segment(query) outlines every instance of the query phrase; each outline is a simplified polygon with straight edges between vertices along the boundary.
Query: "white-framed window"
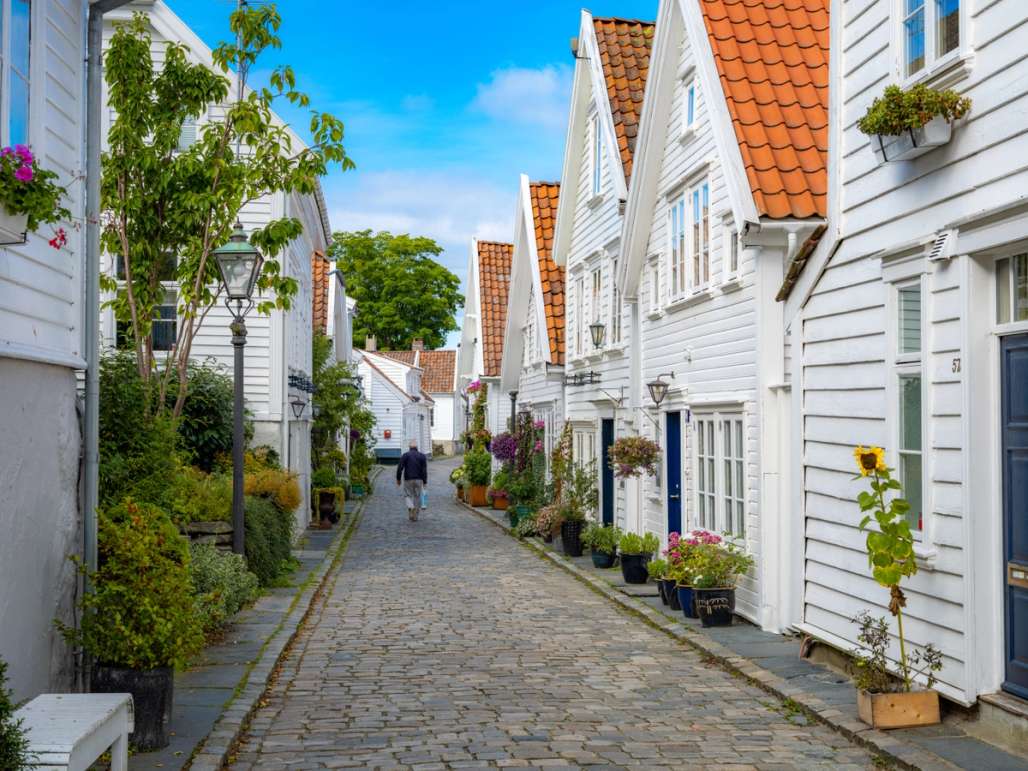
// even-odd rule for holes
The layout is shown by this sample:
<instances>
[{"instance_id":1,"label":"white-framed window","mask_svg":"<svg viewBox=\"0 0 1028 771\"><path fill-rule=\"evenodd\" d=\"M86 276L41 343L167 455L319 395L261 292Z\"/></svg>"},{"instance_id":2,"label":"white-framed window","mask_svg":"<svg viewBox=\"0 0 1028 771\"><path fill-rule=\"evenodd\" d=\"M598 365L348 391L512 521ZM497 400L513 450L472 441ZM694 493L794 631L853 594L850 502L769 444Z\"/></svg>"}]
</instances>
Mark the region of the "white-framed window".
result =
<instances>
[{"instance_id":1,"label":"white-framed window","mask_svg":"<svg viewBox=\"0 0 1028 771\"><path fill-rule=\"evenodd\" d=\"M593 114L589 121L590 149L591 193L594 198L602 193L602 172L603 152L602 133L598 114Z\"/></svg>"},{"instance_id":2,"label":"white-framed window","mask_svg":"<svg viewBox=\"0 0 1028 771\"><path fill-rule=\"evenodd\" d=\"M573 435L573 458L576 465L581 468L586 468L596 460L596 441L595 430L591 427L584 427L579 429L575 429Z\"/></svg>"},{"instance_id":3,"label":"white-framed window","mask_svg":"<svg viewBox=\"0 0 1028 771\"><path fill-rule=\"evenodd\" d=\"M621 343L622 329L622 303L620 291L617 285L618 269L618 261L616 258L612 261L611 282L611 295L610 344L616 345Z\"/></svg>"},{"instance_id":4,"label":"white-framed window","mask_svg":"<svg viewBox=\"0 0 1028 771\"><path fill-rule=\"evenodd\" d=\"M691 200L691 232L690 245L692 269L690 281L692 290L701 289L709 283L710 275L710 236L709 213L709 185L708 181L704 181L690 192Z\"/></svg>"},{"instance_id":5,"label":"white-framed window","mask_svg":"<svg viewBox=\"0 0 1028 771\"><path fill-rule=\"evenodd\" d=\"M154 352L164 352L172 350L177 338L177 285L175 280L176 260L170 254L162 266L158 277L163 289L162 303L154 306L154 313L151 326L153 348ZM131 347L130 333L132 328L128 322L115 321L115 345L119 348ZM119 283L119 290L124 287L125 273L122 255L114 255L115 276Z\"/></svg>"},{"instance_id":6,"label":"white-framed window","mask_svg":"<svg viewBox=\"0 0 1028 771\"><path fill-rule=\"evenodd\" d=\"M683 81L681 116L681 137L686 138L691 135L695 128L696 119L698 108L698 84L695 78L691 77Z\"/></svg>"},{"instance_id":7,"label":"white-framed window","mask_svg":"<svg viewBox=\"0 0 1028 771\"><path fill-rule=\"evenodd\" d=\"M738 230L734 226L731 219L727 218L722 223L723 248L722 267L723 283L728 283L739 278L741 271L741 248Z\"/></svg>"},{"instance_id":8,"label":"white-framed window","mask_svg":"<svg viewBox=\"0 0 1028 771\"><path fill-rule=\"evenodd\" d=\"M739 412L714 412L693 416L694 441L694 526L717 532L722 532L741 538L745 536L746 524L746 467L745 454L746 442L743 415Z\"/></svg>"},{"instance_id":9,"label":"white-framed window","mask_svg":"<svg viewBox=\"0 0 1028 771\"><path fill-rule=\"evenodd\" d=\"M0 43L0 95L2 99L2 111L0 117L3 125L0 139L5 145L30 144L30 91L31 83L32 9L30 0L0 0L0 32L2 36Z\"/></svg>"},{"instance_id":10,"label":"white-framed window","mask_svg":"<svg viewBox=\"0 0 1028 771\"><path fill-rule=\"evenodd\" d=\"M590 323L596 323L601 321L602 306L601 302L602 290L602 271L599 267L591 271L591 291L590 314Z\"/></svg>"},{"instance_id":11,"label":"white-framed window","mask_svg":"<svg viewBox=\"0 0 1028 771\"><path fill-rule=\"evenodd\" d=\"M672 299L683 296L687 289L686 236L686 200L684 196L670 204L668 215L669 249L669 267L670 285L669 294Z\"/></svg>"},{"instance_id":12,"label":"white-framed window","mask_svg":"<svg viewBox=\"0 0 1028 771\"><path fill-rule=\"evenodd\" d=\"M583 336L585 324L584 307L584 297L585 291L583 278L579 277L575 282L574 289L574 347L576 354L581 355L584 353Z\"/></svg>"},{"instance_id":13,"label":"white-framed window","mask_svg":"<svg viewBox=\"0 0 1028 771\"><path fill-rule=\"evenodd\" d=\"M919 533L924 530L925 508L925 482L923 448L924 442L924 401L923 340L924 317L922 299L923 279L919 276L911 280L895 286L895 350L893 362L895 428L892 433L895 442L897 475L903 487L902 494L910 505L908 520L913 531Z\"/></svg>"},{"instance_id":14,"label":"white-framed window","mask_svg":"<svg viewBox=\"0 0 1028 771\"><path fill-rule=\"evenodd\" d=\"M936 62L945 59L959 50L961 38L961 0L899 0L901 24L901 68L904 77L911 77L933 66Z\"/></svg>"},{"instance_id":15,"label":"white-framed window","mask_svg":"<svg viewBox=\"0 0 1028 771\"><path fill-rule=\"evenodd\" d=\"M1001 259L996 261L997 315L997 323L1003 324L1028 321L1028 252Z\"/></svg>"}]
</instances>

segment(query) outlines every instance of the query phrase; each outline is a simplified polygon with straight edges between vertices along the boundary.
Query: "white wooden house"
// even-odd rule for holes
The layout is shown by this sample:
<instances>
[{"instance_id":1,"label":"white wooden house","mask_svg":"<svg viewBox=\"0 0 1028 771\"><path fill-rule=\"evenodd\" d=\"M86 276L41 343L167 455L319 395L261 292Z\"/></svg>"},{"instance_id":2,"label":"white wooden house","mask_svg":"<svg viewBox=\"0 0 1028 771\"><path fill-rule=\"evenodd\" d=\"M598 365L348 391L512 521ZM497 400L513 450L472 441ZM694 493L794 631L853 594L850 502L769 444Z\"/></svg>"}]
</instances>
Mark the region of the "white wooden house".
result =
<instances>
[{"instance_id":1,"label":"white wooden house","mask_svg":"<svg viewBox=\"0 0 1028 771\"><path fill-rule=\"evenodd\" d=\"M559 188L558 183L530 182L526 175L521 174L515 220L515 229L511 276L501 368L500 391L517 393L517 410L531 412L534 421L544 423L544 445L547 462L564 426L564 316L564 271L552 261L552 247Z\"/></svg>"},{"instance_id":2,"label":"white wooden house","mask_svg":"<svg viewBox=\"0 0 1028 771\"><path fill-rule=\"evenodd\" d=\"M244 207L239 217L247 233L285 215L299 219L304 226L302 235L293 241L279 257L284 274L295 279L299 288L289 311L275 310L268 316L253 312L246 317L248 335L245 349L244 396L254 424L254 445L268 445L278 452L284 465L297 475L304 499L296 513L297 534L307 526L309 507L307 500L310 472L310 393L299 384L310 380L314 301L312 256L325 256L331 235L324 198L319 188L315 195L302 195L281 193L264 197ZM144 12L150 24L154 62L161 63L166 43L171 41L187 45L191 61L215 68L210 49L162 0L138 0L105 17L105 45L114 31L114 25L128 21L134 12ZM232 316L220 301L212 307L193 343L191 357L198 361L212 360L231 373L233 357L230 327ZM166 350L173 344L177 321L174 285L169 283L167 302L155 327L155 343ZM104 344L112 347L118 344L118 329L112 310L107 309L100 320ZM209 114L183 130L183 142L193 141L205 122L218 120L225 107L213 105ZM293 133L292 144L299 151L305 144ZM113 261L108 256L106 270L114 271Z\"/></svg>"},{"instance_id":3,"label":"white wooden house","mask_svg":"<svg viewBox=\"0 0 1028 771\"><path fill-rule=\"evenodd\" d=\"M796 557L781 548L779 537L788 503L780 480L788 458L784 430L788 425L790 401L784 382L785 353L783 315L774 298L787 260L824 221L826 210L828 78L827 11L809 2L776 25L761 5L665 0L660 6L625 221L623 291L631 311L630 346L640 365L633 369L632 404L638 408L635 428L661 445L664 458L657 476L644 479L633 505L642 511L642 528L666 537L671 532L703 528L732 538L757 560L757 567L737 586L737 612L776 631L787 626L779 611L785 599L779 577L782 563ZM666 397L656 405L646 384L666 382ZM801 49L797 41L809 37L821 44Z\"/></svg>"},{"instance_id":4,"label":"white wooden house","mask_svg":"<svg viewBox=\"0 0 1028 771\"><path fill-rule=\"evenodd\" d=\"M574 427L574 456L582 463L596 463L600 484L600 512L603 521L638 530L642 527L638 509L628 506L635 484L617 483L607 461L607 450L617 437L629 430L628 385L634 353L628 347L626 311L615 279L622 253L621 233L654 31L654 23L612 18L595 18L583 10L580 23L571 104L553 247L553 262L565 269L566 337L565 350L566 418ZM592 324L603 337L594 345Z\"/></svg>"},{"instance_id":5,"label":"white wooden house","mask_svg":"<svg viewBox=\"0 0 1028 771\"><path fill-rule=\"evenodd\" d=\"M1025 472L1028 377L1028 205L1025 201L1028 173L1023 161L1028 143L1028 66L1023 57L1028 6L1017 0L909 2L905 10L888 0L838 4L831 19L832 77L829 229L815 251L794 261L780 290L791 335L795 440L791 455L802 460L794 480L794 550L805 558L794 563L789 586L798 599L794 624L815 638L845 649L855 642L854 614L866 608L886 616L887 593L870 579L855 497L864 485L854 480L853 444L881 445L905 485L921 572L906 584L905 633L913 644L935 643L945 655L939 690L965 705L1000 691L1028 698L1028 477ZM950 141L914 159L878 164L871 140L855 124L888 84L953 87L974 100L970 113L953 127Z\"/></svg>"},{"instance_id":6,"label":"white wooden house","mask_svg":"<svg viewBox=\"0 0 1028 771\"><path fill-rule=\"evenodd\" d=\"M487 388L486 427L493 435L508 430L512 409L510 392L503 392L500 381L513 249L513 244L472 239L469 258L467 289L461 335L457 357L457 391L459 402L455 404L456 418L461 433L466 430L476 395L467 393L467 385L480 380Z\"/></svg>"},{"instance_id":7,"label":"white wooden house","mask_svg":"<svg viewBox=\"0 0 1028 771\"><path fill-rule=\"evenodd\" d=\"M0 64L0 145L29 144L42 167L58 173L58 183L68 190L64 202L72 218L58 225L67 231L67 244L56 250L47 244L52 235L49 225L27 235L24 243L0 243L0 377L5 401L0 408L0 617L0 656L6 661L15 703L47 691L71 691L76 675L74 655L55 628L54 619L75 624L74 602L79 581L70 556L83 556L83 513L80 502L83 439L76 373L87 366L85 277L86 251L86 118L95 109L86 103L86 25L92 3L81 0L5 3L0 18L0 46L7 53ZM13 45L15 38L28 44Z\"/></svg>"},{"instance_id":8,"label":"white wooden house","mask_svg":"<svg viewBox=\"0 0 1028 771\"><path fill-rule=\"evenodd\" d=\"M380 354L421 371L420 389L429 399L430 444L420 446L427 454L432 455L434 447L444 454L454 454L456 440L456 419L454 411L455 391L456 350L426 350L422 339L415 339L410 350L402 351L379 351Z\"/></svg>"},{"instance_id":9,"label":"white wooden house","mask_svg":"<svg viewBox=\"0 0 1028 771\"><path fill-rule=\"evenodd\" d=\"M392 356L390 352L378 352L374 350L374 337L368 336L365 349L355 351L358 373L364 397L375 418L374 436L375 440L374 451L379 462L396 462L407 449L411 440L417 441L419 450L432 457L431 425L432 399L422 388L423 370L401 357Z\"/></svg>"}]
</instances>

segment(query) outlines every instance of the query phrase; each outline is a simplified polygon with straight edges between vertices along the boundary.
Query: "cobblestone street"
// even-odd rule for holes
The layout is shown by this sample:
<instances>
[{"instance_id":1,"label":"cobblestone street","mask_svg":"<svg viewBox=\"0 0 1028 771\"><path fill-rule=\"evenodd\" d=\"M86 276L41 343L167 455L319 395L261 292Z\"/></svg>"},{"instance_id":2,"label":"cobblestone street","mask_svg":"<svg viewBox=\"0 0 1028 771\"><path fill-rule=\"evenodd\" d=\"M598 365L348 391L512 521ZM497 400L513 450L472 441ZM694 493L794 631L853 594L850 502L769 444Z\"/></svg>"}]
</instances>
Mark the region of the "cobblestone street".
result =
<instances>
[{"instance_id":1,"label":"cobblestone street","mask_svg":"<svg viewBox=\"0 0 1028 771\"><path fill-rule=\"evenodd\" d=\"M381 475L340 568L330 581L331 592L315 609L296 641L236 757L234 768L479 768L503 766L538 767L751 768L871 768L874 760L866 751L821 725L809 725L781 704L629 615L454 502L446 477L453 463L437 462L430 465L429 509L416 524L408 522L391 468Z\"/></svg>"}]
</instances>

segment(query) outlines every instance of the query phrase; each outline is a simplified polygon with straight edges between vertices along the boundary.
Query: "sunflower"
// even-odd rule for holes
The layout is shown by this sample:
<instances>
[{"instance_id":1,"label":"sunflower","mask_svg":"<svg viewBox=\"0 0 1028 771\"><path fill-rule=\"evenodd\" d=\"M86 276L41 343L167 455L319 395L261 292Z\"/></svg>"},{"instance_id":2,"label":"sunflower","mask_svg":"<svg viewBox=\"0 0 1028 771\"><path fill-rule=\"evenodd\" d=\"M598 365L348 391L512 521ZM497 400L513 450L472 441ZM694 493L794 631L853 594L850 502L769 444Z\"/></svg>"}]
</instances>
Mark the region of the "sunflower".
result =
<instances>
[{"instance_id":1,"label":"sunflower","mask_svg":"<svg viewBox=\"0 0 1028 771\"><path fill-rule=\"evenodd\" d=\"M887 471L884 450L880 447L869 447L857 446L854 450L854 455L859 470L862 476L869 476L876 471L880 473Z\"/></svg>"}]
</instances>

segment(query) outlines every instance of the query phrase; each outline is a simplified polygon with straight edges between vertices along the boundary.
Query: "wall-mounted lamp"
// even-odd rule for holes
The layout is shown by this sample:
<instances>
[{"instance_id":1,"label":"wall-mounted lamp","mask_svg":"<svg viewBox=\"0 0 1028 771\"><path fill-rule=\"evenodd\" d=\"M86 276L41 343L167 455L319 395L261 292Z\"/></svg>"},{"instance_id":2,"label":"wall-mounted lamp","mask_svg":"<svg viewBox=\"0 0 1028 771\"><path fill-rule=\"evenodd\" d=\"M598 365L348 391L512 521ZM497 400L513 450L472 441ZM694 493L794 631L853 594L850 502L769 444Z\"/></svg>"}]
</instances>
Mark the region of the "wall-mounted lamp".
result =
<instances>
[{"instance_id":1,"label":"wall-mounted lamp","mask_svg":"<svg viewBox=\"0 0 1028 771\"><path fill-rule=\"evenodd\" d=\"M601 322L597 321L589 325L590 334L594 347L597 349L603 346L605 335L605 325Z\"/></svg>"},{"instance_id":2,"label":"wall-mounted lamp","mask_svg":"<svg viewBox=\"0 0 1028 771\"><path fill-rule=\"evenodd\" d=\"M646 384L649 391L651 398L656 406L659 406L666 397L670 385L661 378L669 377L673 380L675 376L673 372L662 373L653 381Z\"/></svg>"},{"instance_id":3,"label":"wall-mounted lamp","mask_svg":"<svg viewBox=\"0 0 1028 771\"><path fill-rule=\"evenodd\" d=\"M303 413L307 403L302 397L296 396L289 401L295 418L299 419Z\"/></svg>"}]
</instances>

